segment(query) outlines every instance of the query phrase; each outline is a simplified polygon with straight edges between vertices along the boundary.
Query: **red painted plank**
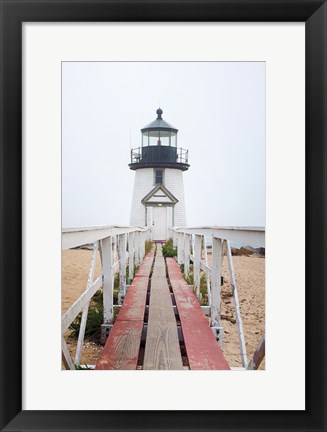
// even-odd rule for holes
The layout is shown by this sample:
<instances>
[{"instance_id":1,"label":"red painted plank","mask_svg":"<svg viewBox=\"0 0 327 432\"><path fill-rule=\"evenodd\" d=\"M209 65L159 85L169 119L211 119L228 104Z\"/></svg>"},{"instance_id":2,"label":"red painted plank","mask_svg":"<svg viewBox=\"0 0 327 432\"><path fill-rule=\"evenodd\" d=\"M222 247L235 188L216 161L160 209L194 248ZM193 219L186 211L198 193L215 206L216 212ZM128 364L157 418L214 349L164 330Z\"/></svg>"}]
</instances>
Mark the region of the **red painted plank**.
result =
<instances>
[{"instance_id":1,"label":"red painted plank","mask_svg":"<svg viewBox=\"0 0 327 432\"><path fill-rule=\"evenodd\" d=\"M100 355L96 365L97 370L119 369L121 370L136 369L142 333L148 281L154 256L154 252L150 252L144 259L128 290L121 308L101 354Z\"/></svg>"},{"instance_id":2,"label":"red painted plank","mask_svg":"<svg viewBox=\"0 0 327 432\"><path fill-rule=\"evenodd\" d=\"M135 370L137 366L141 337L143 325L143 321L137 320L132 321L116 321L110 333L104 348L97 362L95 370Z\"/></svg>"},{"instance_id":3,"label":"red painted plank","mask_svg":"<svg viewBox=\"0 0 327 432\"><path fill-rule=\"evenodd\" d=\"M168 273L175 297L176 303L180 318L185 345L190 368L194 370L229 370L230 368L215 338L208 321L202 310L200 305L195 296L192 289L186 283L180 270L179 266L173 258L167 258Z\"/></svg>"},{"instance_id":4,"label":"red painted plank","mask_svg":"<svg viewBox=\"0 0 327 432\"><path fill-rule=\"evenodd\" d=\"M139 276L145 277L149 277L154 257L154 253L152 250L151 252L147 254L142 263L138 269L137 274L136 272L135 277L141 277Z\"/></svg>"},{"instance_id":5,"label":"red painted plank","mask_svg":"<svg viewBox=\"0 0 327 432\"><path fill-rule=\"evenodd\" d=\"M119 312L116 320L142 320L143 322L145 308L147 291L148 283L148 278L144 277L140 277L138 278L134 278L133 282L129 288Z\"/></svg>"}]
</instances>

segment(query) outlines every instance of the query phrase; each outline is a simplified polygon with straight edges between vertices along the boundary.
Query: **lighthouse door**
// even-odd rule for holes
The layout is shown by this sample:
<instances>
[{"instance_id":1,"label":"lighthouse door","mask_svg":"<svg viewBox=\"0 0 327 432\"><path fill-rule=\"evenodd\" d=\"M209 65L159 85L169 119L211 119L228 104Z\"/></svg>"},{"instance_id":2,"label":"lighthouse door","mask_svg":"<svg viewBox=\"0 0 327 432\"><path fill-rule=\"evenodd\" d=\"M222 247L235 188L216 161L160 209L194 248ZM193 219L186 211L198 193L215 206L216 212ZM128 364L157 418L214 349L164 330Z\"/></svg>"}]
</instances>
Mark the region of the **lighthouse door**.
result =
<instances>
[{"instance_id":1,"label":"lighthouse door","mask_svg":"<svg viewBox=\"0 0 327 432\"><path fill-rule=\"evenodd\" d=\"M155 241L163 240L167 240L167 207L160 207L155 206L153 209L152 233L152 239Z\"/></svg>"}]
</instances>

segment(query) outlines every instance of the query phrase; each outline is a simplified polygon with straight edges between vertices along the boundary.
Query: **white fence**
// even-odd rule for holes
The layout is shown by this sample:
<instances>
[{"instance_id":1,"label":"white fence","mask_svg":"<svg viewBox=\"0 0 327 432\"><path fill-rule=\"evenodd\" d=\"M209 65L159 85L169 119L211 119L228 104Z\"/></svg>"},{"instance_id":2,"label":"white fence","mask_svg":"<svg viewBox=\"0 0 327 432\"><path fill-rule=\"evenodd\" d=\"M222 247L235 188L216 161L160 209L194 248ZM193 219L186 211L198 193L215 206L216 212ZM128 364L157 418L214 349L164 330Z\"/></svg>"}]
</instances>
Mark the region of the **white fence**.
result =
<instances>
[{"instance_id":1,"label":"white fence","mask_svg":"<svg viewBox=\"0 0 327 432\"><path fill-rule=\"evenodd\" d=\"M103 320L103 329L108 329L112 323L114 314L113 294L114 284L114 274L118 269L120 277L120 286L118 299L118 303L121 304L126 294L126 285L133 279L135 266L139 266L144 258L145 252L145 241L150 239L152 231L148 228L136 227L128 227L108 226L106 227L79 229L67 229L62 231L62 249L65 250L91 244L93 245L93 250L86 289L82 294L68 309L62 316L62 359L66 369L75 369L75 365L79 365L82 353L87 318L90 301L96 292L103 286L103 303L104 307ZM81 311L82 315L75 358L74 361L71 357L64 336L65 332L76 318ZM102 268L102 274L94 281L94 276L96 257L98 250L100 253ZM127 259L129 267L129 280L126 282L126 269Z\"/></svg>"},{"instance_id":2,"label":"white fence","mask_svg":"<svg viewBox=\"0 0 327 432\"><path fill-rule=\"evenodd\" d=\"M173 240L174 244L177 248L178 254L177 259L179 264L184 264L184 275L187 279L190 269L191 260L193 264L194 288L195 294L200 302L200 275L201 269L206 275L208 301L209 307L203 307L205 312L210 318L212 328L222 330L220 315L221 297L221 276L222 262L225 254L227 256L231 287L232 285L234 307L238 329L240 348L240 353L243 367L247 369L248 363L243 326L240 311L237 286L234 272L230 242L245 246L260 247L265 247L265 232L264 228L232 227L202 227L198 228L169 228L169 235ZM207 240L209 237L212 241L212 249L211 268L208 263L208 253Z\"/></svg>"}]
</instances>

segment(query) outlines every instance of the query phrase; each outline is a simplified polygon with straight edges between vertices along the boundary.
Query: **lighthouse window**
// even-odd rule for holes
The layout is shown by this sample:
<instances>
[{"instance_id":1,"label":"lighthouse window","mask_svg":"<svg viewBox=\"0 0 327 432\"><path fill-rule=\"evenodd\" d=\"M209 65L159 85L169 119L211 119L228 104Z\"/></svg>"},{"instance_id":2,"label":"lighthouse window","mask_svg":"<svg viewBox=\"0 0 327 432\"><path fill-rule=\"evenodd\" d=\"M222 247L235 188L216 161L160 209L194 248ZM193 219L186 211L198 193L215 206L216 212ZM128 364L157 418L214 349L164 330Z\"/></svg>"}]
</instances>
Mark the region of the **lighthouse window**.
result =
<instances>
[{"instance_id":1,"label":"lighthouse window","mask_svg":"<svg viewBox=\"0 0 327 432\"><path fill-rule=\"evenodd\" d=\"M142 138L142 146L144 147L149 145L149 139L148 132L144 132L146 133L143 133Z\"/></svg>"},{"instance_id":2,"label":"lighthouse window","mask_svg":"<svg viewBox=\"0 0 327 432\"><path fill-rule=\"evenodd\" d=\"M158 184L163 184L163 170L161 170L157 169L156 171L155 169L155 182L156 186Z\"/></svg>"},{"instance_id":3,"label":"lighthouse window","mask_svg":"<svg viewBox=\"0 0 327 432\"><path fill-rule=\"evenodd\" d=\"M160 131L159 134L160 141L160 145L167 146L171 145L170 144L170 131Z\"/></svg>"},{"instance_id":4,"label":"lighthouse window","mask_svg":"<svg viewBox=\"0 0 327 432\"><path fill-rule=\"evenodd\" d=\"M171 133L170 144L171 146L176 147L177 145L177 134L173 132Z\"/></svg>"}]
</instances>

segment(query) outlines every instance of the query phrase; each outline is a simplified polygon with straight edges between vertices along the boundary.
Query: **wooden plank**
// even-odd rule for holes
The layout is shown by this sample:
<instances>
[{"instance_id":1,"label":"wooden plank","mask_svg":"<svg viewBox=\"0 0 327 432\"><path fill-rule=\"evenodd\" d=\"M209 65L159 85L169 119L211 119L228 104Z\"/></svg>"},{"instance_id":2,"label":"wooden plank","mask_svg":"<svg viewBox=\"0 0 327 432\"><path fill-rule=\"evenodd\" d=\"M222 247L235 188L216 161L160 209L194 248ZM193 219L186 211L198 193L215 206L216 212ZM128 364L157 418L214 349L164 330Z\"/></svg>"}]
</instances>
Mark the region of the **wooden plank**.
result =
<instances>
[{"instance_id":1,"label":"wooden plank","mask_svg":"<svg viewBox=\"0 0 327 432\"><path fill-rule=\"evenodd\" d=\"M171 258L167 258L168 272L170 280L172 286L181 323L183 336L190 368L194 370L229 370L230 368L224 357L223 353L216 340L198 301L194 294L193 290L188 286L181 273L178 265L175 260Z\"/></svg>"},{"instance_id":2,"label":"wooden plank","mask_svg":"<svg viewBox=\"0 0 327 432\"><path fill-rule=\"evenodd\" d=\"M179 370L183 368L177 330L176 321L167 282L163 277L152 277L148 327L143 368L146 370Z\"/></svg>"},{"instance_id":3,"label":"wooden plank","mask_svg":"<svg viewBox=\"0 0 327 432\"><path fill-rule=\"evenodd\" d=\"M149 277L149 276L153 262L154 257L154 253L152 252L151 252L147 254L134 277Z\"/></svg>"},{"instance_id":4,"label":"wooden plank","mask_svg":"<svg viewBox=\"0 0 327 432\"><path fill-rule=\"evenodd\" d=\"M96 364L96 370L136 370L138 359L140 345L143 325L143 320L121 321L117 319L110 333L104 348Z\"/></svg>"},{"instance_id":5,"label":"wooden plank","mask_svg":"<svg viewBox=\"0 0 327 432\"><path fill-rule=\"evenodd\" d=\"M165 263L161 253L161 245L158 245L156 258L151 283L149 317L143 369L148 370L182 370L183 368L178 336L176 321L166 276Z\"/></svg>"},{"instance_id":6,"label":"wooden plank","mask_svg":"<svg viewBox=\"0 0 327 432\"><path fill-rule=\"evenodd\" d=\"M166 277L166 269L165 262L163 257L159 258L156 258L155 264L152 277L161 277L165 279Z\"/></svg>"},{"instance_id":7,"label":"wooden plank","mask_svg":"<svg viewBox=\"0 0 327 432\"><path fill-rule=\"evenodd\" d=\"M146 297L148 284L148 279L144 277L134 278L134 279L128 291L124 301L116 319L121 321L124 320L142 320L143 322L146 301Z\"/></svg>"},{"instance_id":8,"label":"wooden plank","mask_svg":"<svg viewBox=\"0 0 327 432\"><path fill-rule=\"evenodd\" d=\"M149 253L146 257L139 270L143 275L134 278L121 307L113 327L106 342L105 346L97 362L96 367L97 370L136 370L142 334L148 282L153 258L153 253Z\"/></svg>"}]
</instances>

